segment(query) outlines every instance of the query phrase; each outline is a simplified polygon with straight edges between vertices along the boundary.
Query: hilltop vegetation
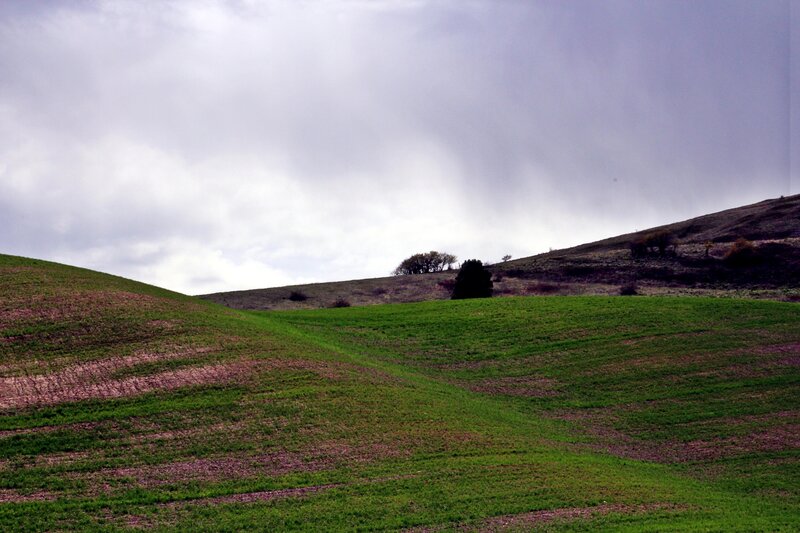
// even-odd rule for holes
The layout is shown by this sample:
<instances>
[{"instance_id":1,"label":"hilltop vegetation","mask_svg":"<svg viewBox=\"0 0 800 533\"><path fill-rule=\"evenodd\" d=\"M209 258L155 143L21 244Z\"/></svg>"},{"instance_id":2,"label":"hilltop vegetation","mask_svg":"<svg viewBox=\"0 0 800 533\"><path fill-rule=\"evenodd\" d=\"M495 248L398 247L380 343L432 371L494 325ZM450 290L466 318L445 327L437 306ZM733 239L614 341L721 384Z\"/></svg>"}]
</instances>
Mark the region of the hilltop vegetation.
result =
<instances>
[{"instance_id":1,"label":"hilltop vegetation","mask_svg":"<svg viewBox=\"0 0 800 533\"><path fill-rule=\"evenodd\" d=\"M800 300L800 194L761 202L639 232L619 236L570 248L499 263L492 267L495 296L560 294L565 295L617 295L622 287L636 284L640 293L652 295L666 294L752 297L785 300ZM217 293L201 297L236 309L305 309L325 307L340 298L349 301L354 305L364 305L448 299L455 273L436 272L396 278L385 278ZM740 238L752 244L754 261L740 262L725 260ZM308 295L306 300L299 302L288 299L293 290Z\"/></svg>"},{"instance_id":2,"label":"hilltop vegetation","mask_svg":"<svg viewBox=\"0 0 800 533\"><path fill-rule=\"evenodd\" d=\"M800 520L800 470L798 466L799 305L789 303L689 298L511 298L277 313L240 312L119 278L47 262L0 256L0 523L3 530L112 529L131 527L197 529L461 529L538 528L585 530L602 526L622 530L791 530Z\"/></svg>"}]
</instances>

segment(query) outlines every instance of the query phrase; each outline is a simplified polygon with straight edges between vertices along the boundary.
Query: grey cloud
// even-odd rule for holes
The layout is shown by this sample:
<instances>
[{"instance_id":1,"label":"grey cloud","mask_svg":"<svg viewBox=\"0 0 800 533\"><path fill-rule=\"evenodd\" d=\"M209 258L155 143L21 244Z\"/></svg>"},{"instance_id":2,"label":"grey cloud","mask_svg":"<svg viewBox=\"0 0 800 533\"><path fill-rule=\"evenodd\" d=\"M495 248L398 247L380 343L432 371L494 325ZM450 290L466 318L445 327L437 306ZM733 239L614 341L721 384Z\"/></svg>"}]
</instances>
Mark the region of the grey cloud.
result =
<instances>
[{"instance_id":1,"label":"grey cloud","mask_svg":"<svg viewBox=\"0 0 800 533\"><path fill-rule=\"evenodd\" d=\"M398 260L417 249L448 248L459 254L495 259L506 252L518 256L798 190L790 182L791 119L797 132L797 113L790 113L796 81L797 2L701 1L526 1L368 2L342 0L335 2L3 3L0 10L0 218L6 225L0 243L4 251L79 261L191 292L314 279L318 280L386 274Z\"/></svg>"}]
</instances>

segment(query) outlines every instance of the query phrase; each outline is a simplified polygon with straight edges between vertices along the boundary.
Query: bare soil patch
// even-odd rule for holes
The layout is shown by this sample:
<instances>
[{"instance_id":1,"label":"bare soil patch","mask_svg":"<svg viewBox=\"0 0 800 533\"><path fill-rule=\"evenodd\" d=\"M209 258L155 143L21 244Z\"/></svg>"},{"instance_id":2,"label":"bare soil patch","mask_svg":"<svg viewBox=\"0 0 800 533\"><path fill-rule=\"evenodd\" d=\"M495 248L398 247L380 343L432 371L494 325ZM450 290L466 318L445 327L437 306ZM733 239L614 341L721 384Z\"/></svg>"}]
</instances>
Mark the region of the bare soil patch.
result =
<instances>
[{"instance_id":1,"label":"bare soil patch","mask_svg":"<svg viewBox=\"0 0 800 533\"><path fill-rule=\"evenodd\" d=\"M540 376L524 376L520 377L504 377L487 379L471 383L467 386L471 391L494 395L505 395L530 398L552 397L558 394L557 387L558 384L556 380Z\"/></svg>"},{"instance_id":2,"label":"bare soil patch","mask_svg":"<svg viewBox=\"0 0 800 533\"><path fill-rule=\"evenodd\" d=\"M796 342L794 343L780 344L765 346L757 350L757 353L768 354L785 354L800 355L800 342Z\"/></svg>"},{"instance_id":3,"label":"bare soil patch","mask_svg":"<svg viewBox=\"0 0 800 533\"><path fill-rule=\"evenodd\" d=\"M93 457L93 453L88 451L74 451L72 452L61 452L37 455L34 462L34 466L39 467L49 467L70 465Z\"/></svg>"},{"instance_id":4,"label":"bare soil patch","mask_svg":"<svg viewBox=\"0 0 800 533\"><path fill-rule=\"evenodd\" d=\"M610 409L598 409L591 412L565 411L552 414L556 418L579 423L578 431L583 431L595 439L593 443L576 445L580 448L590 449L621 457L663 463L677 463L710 461L750 454L800 449L800 424L785 422L796 418L797 412L790 411L715 421L709 423L728 425L760 423L770 424L768 428L761 427L740 435L710 439L700 439L689 441L670 440L666 441L647 441L635 438L613 427L616 417Z\"/></svg>"},{"instance_id":5,"label":"bare soil patch","mask_svg":"<svg viewBox=\"0 0 800 533\"><path fill-rule=\"evenodd\" d=\"M278 450L257 456L229 456L192 459L178 462L106 469L85 475L76 475L79 479L84 479L103 491L110 487L109 482L114 480L131 479L137 486L149 488L176 483L197 482L216 482L249 478L260 476L273 477L292 473L328 470L346 464L371 462L376 459L403 455L403 451L395 449L380 443L362 446L355 446L342 442L330 441L316 444L312 449L301 451Z\"/></svg>"},{"instance_id":6,"label":"bare soil patch","mask_svg":"<svg viewBox=\"0 0 800 533\"><path fill-rule=\"evenodd\" d=\"M28 494L24 494L12 489L0 489L0 503L16 503L40 501L49 501L57 499L55 495L46 491L39 491Z\"/></svg>"},{"instance_id":7,"label":"bare soil patch","mask_svg":"<svg viewBox=\"0 0 800 533\"><path fill-rule=\"evenodd\" d=\"M337 381L346 380L356 377L360 380L364 380L376 383L394 383L400 381L397 377L380 370L339 361L329 361L306 359L291 359L276 358L272 359L259 361L265 368L281 370L309 371L325 379Z\"/></svg>"},{"instance_id":8,"label":"bare soil patch","mask_svg":"<svg viewBox=\"0 0 800 533\"><path fill-rule=\"evenodd\" d=\"M79 364L51 374L32 376L17 376L6 378L0 378L0 408L4 409L57 404L92 399L106 399L132 396L158 390L170 390L182 387L222 383L249 378L257 364L252 361L240 361L183 368L142 376L133 376L121 379L115 379L108 377L121 367L119 361L127 358L119 358L83 364ZM142 362L146 358L138 358L136 362Z\"/></svg>"},{"instance_id":9,"label":"bare soil patch","mask_svg":"<svg viewBox=\"0 0 800 533\"><path fill-rule=\"evenodd\" d=\"M471 532L492 532L514 530L527 531L555 521L567 521L593 518L613 513L626 514L643 513L655 511L679 511L688 508L679 504L664 502L645 504L602 504L595 506L549 509L518 514L497 516L473 523L464 523L453 526L449 524L426 527L418 527L406 529L406 533L431 533L454 529L458 531Z\"/></svg>"},{"instance_id":10,"label":"bare soil patch","mask_svg":"<svg viewBox=\"0 0 800 533\"><path fill-rule=\"evenodd\" d=\"M502 531L510 529L525 529L556 520L570 520L587 519L612 513L630 514L664 510L681 510L681 506L671 503L653 503L636 505L626 504L603 504L591 507L585 507L563 508L537 511L515 515L507 515L488 519L477 526L467 526L459 529L466 531Z\"/></svg>"},{"instance_id":11,"label":"bare soil patch","mask_svg":"<svg viewBox=\"0 0 800 533\"><path fill-rule=\"evenodd\" d=\"M94 316L112 309L134 308L138 310L148 309L164 305L165 301L152 296L124 291L114 290L107 290L81 291L74 290L61 293L43 295L38 299L27 298L23 301L9 301L5 307L0 309L0 329L19 323L66 321L76 319L84 319L88 316Z\"/></svg>"},{"instance_id":12,"label":"bare soil patch","mask_svg":"<svg viewBox=\"0 0 800 533\"><path fill-rule=\"evenodd\" d=\"M0 431L0 438L13 437L13 436L34 434L39 433L49 433L59 431L71 430L84 431L92 430L98 427L100 423L94 422L84 422L61 425L56 425L42 426L31 428L25 428L6 430Z\"/></svg>"},{"instance_id":13,"label":"bare soil patch","mask_svg":"<svg viewBox=\"0 0 800 533\"><path fill-rule=\"evenodd\" d=\"M319 485L293 488L235 494L224 496L198 499L180 503L195 505L209 505L239 503L251 503L269 501L277 499L292 498L296 498L342 486L341 484L326 484ZM167 506L175 506L177 503L171 503Z\"/></svg>"},{"instance_id":14,"label":"bare soil patch","mask_svg":"<svg viewBox=\"0 0 800 533\"><path fill-rule=\"evenodd\" d=\"M127 438L125 440L132 443L150 443L160 441L181 440L201 436L209 436L215 434L223 433L233 436L247 430L248 424L244 422L238 422L234 423L222 423L209 426L186 429L165 431L155 430L141 434L134 435Z\"/></svg>"}]
</instances>

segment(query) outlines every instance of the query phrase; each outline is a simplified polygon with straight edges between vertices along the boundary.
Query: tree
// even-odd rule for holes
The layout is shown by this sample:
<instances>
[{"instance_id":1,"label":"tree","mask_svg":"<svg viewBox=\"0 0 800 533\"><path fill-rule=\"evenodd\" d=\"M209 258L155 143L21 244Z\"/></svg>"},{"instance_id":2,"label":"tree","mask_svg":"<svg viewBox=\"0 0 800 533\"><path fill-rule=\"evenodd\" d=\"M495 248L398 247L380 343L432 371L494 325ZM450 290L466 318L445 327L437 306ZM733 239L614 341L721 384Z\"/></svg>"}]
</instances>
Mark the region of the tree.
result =
<instances>
[{"instance_id":1,"label":"tree","mask_svg":"<svg viewBox=\"0 0 800 533\"><path fill-rule=\"evenodd\" d=\"M631 252L634 257L642 257L649 254L656 254L663 256L670 254L675 255L677 250L677 241L673 233L667 230L657 230L642 236L630 243L630 248Z\"/></svg>"},{"instance_id":2,"label":"tree","mask_svg":"<svg viewBox=\"0 0 800 533\"><path fill-rule=\"evenodd\" d=\"M393 271L393 275L409 275L442 271L446 269L450 270L457 259L454 255L447 253L442 253L435 251L431 251L427 253L417 253L402 261L400 265Z\"/></svg>"},{"instance_id":3,"label":"tree","mask_svg":"<svg viewBox=\"0 0 800 533\"><path fill-rule=\"evenodd\" d=\"M512 257L511 255L507 254L502 257L502 261L505 262L509 261Z\"/></svg>"},{"instance_id":4,"label":"tree","mask_svg":"<svg viewBox=\"0 0 800 533\"><path fill-rule=\"evenodd\" d=\"M493 285L490 272L485 268L480 260L471 259L466 261L462 264L458 274L457 274L451 298L456 299L476 298L491 297Z\"/></svg>"}]
</instances>

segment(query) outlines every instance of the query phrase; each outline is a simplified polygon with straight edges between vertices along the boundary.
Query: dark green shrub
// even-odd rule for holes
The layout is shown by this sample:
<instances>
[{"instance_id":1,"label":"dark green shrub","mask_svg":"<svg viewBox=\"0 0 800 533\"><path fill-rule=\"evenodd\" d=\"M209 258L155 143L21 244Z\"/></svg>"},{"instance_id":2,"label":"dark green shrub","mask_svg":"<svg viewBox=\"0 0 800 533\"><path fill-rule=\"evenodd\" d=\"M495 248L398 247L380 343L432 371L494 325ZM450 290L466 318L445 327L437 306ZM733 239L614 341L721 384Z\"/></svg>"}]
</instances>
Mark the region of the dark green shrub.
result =
<instances>
[{"instance_id":1,"label":"dark green shrub","mask_svg":"<svg viewBox=\"0 0 800 533\"><path fill-rule=\"evenodd\" d=\"M332 309L333 308L339 308L350 307L351 305L349 301L343 298L339 298L331 304Z\"/></svg>"},{"instance_id":2,"label":"dark green shrub","mask_svg":"<svg viewBox=\"0 0 800 533\"><path fill-rule=\"evenodd\" d=\"M744 238L740 238L735 241L731 247L726 253L723 259L728 264L732 266L745 266L755 264L758 260L756 249L752 242Z\"/></svg>"},{"instance_id":3,"label":"dark green shrub","mask_svg":"<svg viewBox=\"0 0 800 533\"><path fill-rule=\"evenodd\" d=\"M289 295L288 299L292 301L299 302L304 301L308 299L307 295L300 291L291 291L290 295Z\"/></svg>"},{"instance_id":4,"label":"dark green shrub","mask_svg":"<svg viewBox=\"0 0 800 533\"><path fill-rule=\"evenodd\" d=\"M451 298L456 299L491 297L493 285L491 273L485 269L480 260L467 260L462 265L456 277Z\"/></svg>"},{"instance_id":5,"label":"dark green shrub","mask_svg":"<svg viewBox=\"0 0 800 533\"><path fill-rule=\"evenodd\" d=\"M629 296L638 295L638 288L635 283L630 283L620 287L619 294L623 296Z\"/></svg>"},{"instance_id":6,"label":"dark green shrub","mask_svg":"<svg viewBox=\"0 0 800 533\"><path fill-rule=\"evenodd\" d=\"M638 258L646 256L648 250L643 238L642 239L638 239L630 243L630 249L631 253L634 258Z\"/></svg>"}]
</instances>

